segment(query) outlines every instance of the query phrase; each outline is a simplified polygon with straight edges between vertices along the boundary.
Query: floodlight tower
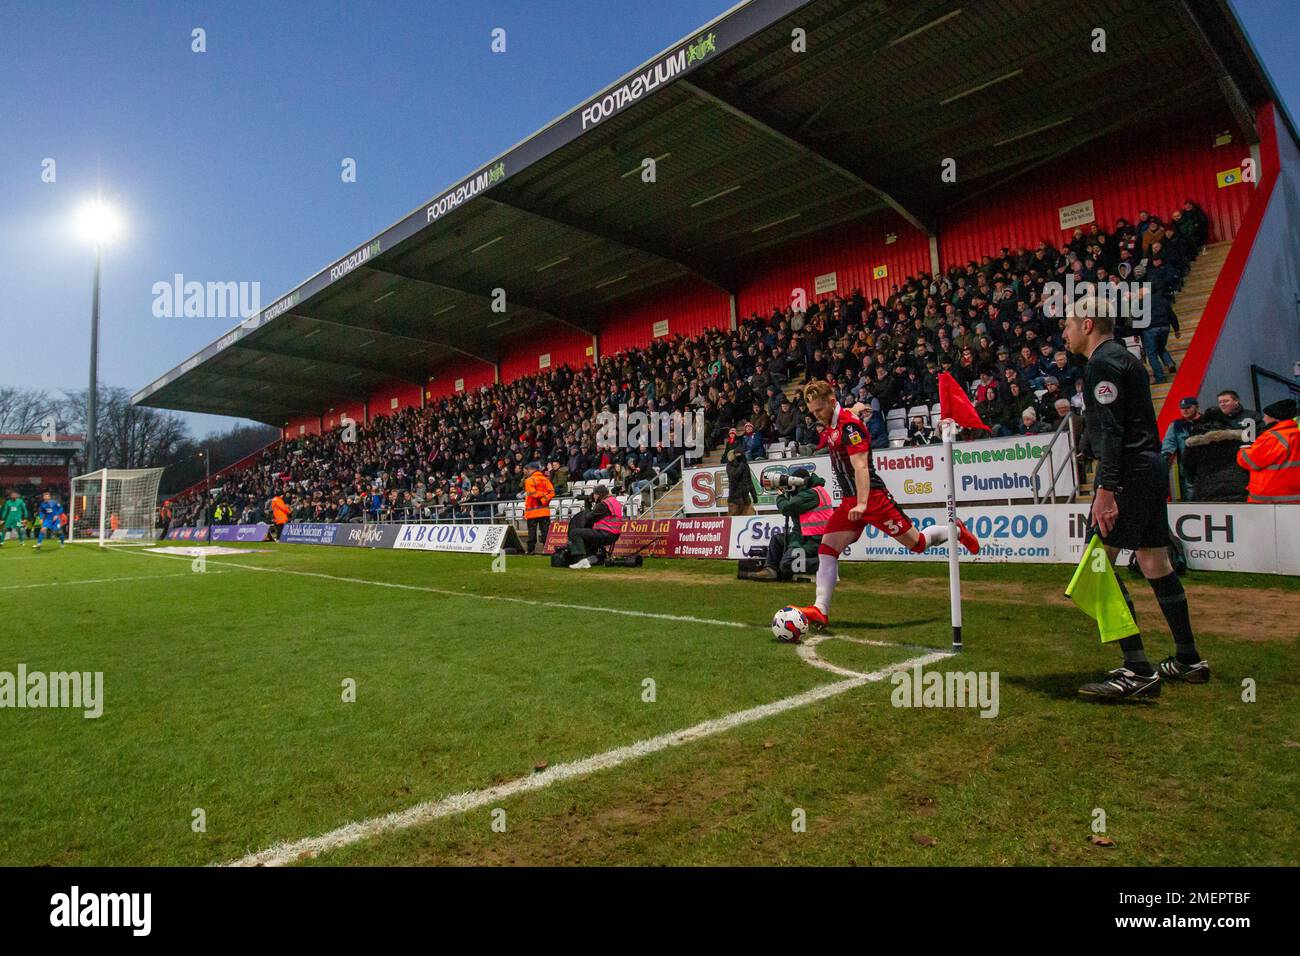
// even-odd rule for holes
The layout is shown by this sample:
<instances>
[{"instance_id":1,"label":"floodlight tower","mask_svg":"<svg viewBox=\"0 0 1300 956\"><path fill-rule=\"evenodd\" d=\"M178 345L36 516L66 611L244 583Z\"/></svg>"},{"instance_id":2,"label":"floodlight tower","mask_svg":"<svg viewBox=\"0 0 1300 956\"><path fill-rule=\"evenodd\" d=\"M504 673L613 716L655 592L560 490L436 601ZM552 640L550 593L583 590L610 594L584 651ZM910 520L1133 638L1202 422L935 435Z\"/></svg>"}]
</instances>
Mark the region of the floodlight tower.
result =
<instances>
[{"instance_id":1,"label":"floodlight tower","mask_svg":"<svg viewBox=\"0 0 1300 956\"><path fill-rule=\"evenodd\" d=\"M95 257L91 326L91 337L86 447L87 451L87 472L94 472L97 468L97 372L102 249L104 244L115 236L119 229L119 220L114 210L98 197L84 206L80 211L78 218L79 229L83 237L94 243Z\"/></svg>"}]
</instances>

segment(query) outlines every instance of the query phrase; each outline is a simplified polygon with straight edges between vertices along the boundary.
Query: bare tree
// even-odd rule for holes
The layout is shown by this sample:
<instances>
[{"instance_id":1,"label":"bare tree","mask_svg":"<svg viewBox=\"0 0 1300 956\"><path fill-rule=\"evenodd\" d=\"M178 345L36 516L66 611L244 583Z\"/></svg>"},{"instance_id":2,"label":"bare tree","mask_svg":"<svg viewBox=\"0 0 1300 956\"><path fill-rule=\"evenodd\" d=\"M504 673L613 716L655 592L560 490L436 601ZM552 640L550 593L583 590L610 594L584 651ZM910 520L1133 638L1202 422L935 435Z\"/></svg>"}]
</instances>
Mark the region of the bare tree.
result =
<instances>
[{"instance_id":1,"label":"bare tree","mask_svg":"<svg viewBox=\"0 0 1300 956\"><path fill-rule=\"evenodd\" d=\"M65 432L69 429L60 398L52 398L46 390L0 386L0 434L39 434L48 430L52 426L57 432Z\"/></svg>"},{"instance_id":2,"label":"bare tree","mask_svg":"<svg viewBox=\"0 0 1300 956\"><path fill-rule=\"evenodd\" d=\"M141 468L165 466L175 459L189 438L188 430L183 420L176 414L131 403L129 390L120 387L100 386L97 401L97 443L101 466L113 468ZM87 404L88 391L66 392L59 407L70 428L80 434L86 434Z\"/></svg>"}]
</instances>

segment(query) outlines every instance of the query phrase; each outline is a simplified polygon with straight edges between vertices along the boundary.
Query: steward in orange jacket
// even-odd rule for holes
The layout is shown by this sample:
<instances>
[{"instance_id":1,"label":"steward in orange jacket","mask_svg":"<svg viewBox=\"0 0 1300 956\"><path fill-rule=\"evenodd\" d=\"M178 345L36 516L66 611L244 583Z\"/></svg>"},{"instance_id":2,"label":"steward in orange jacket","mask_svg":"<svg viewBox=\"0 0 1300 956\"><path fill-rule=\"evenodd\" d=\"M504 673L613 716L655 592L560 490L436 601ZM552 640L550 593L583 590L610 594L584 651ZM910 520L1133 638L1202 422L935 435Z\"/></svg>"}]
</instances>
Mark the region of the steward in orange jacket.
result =
<instances>
[{"instance_id":1,"label":"steward in orange jacket","mask_svg":"<svg viewBox=\"0 0 1300 956\"><path fill-rule=\"evenodd\" d=\"M529 473L524 481L525 499L524 517L527 521L528 531L527 554L534 554L537 538L540 532L543 549L549 532L550 518L550 502L555 496L554 486L548 477L543 473L541 463L534 461L527 466Z\"/></svg>"},{"instance_id":2,"label":"steward in orange jacket","mask_svg":"<svg viewBox=\"0 0 1300 956\"><path fill-rule=\"evenodd\" d=\"M1267 428L1252 445L1239 451L1237 456L1238 464L1249 472L1249 501L1253 503L1280 504L1293 503L1300 504L1300 425L1296 420L1297 404L1293 401L1283 400L1266 407L1263 411Z\"/></svg>"},{"instance_id":3,"label":"steward in orange jacket","mask_svg":"<svg viewBox=\"0 0 1300 956\"><path fill-rule=\"evenodd\" d=\"M280 540L285 525L291 517L292 511L290 506L281 495L276 495L271 502L271 506L273 521L273 536L276 541Z\"/></svg>"}]
</instances>

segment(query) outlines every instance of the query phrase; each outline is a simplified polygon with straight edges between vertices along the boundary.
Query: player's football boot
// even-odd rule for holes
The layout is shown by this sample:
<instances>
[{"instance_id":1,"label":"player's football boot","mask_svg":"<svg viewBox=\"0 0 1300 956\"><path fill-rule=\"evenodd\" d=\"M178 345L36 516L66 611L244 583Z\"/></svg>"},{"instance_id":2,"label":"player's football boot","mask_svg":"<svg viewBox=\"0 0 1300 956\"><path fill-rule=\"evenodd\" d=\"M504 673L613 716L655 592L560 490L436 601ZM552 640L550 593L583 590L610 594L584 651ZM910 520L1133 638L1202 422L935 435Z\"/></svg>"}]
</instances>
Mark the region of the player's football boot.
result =
<instances>
[{"instance_id":1,"label":"player's football boot","mask_svg":"<svg viewBox=\"0 0 1300 956\"><path fill-rule=\"evenodd\" d=\"M966 527L960 519L956 519L956 524L958 531L958 539L962 546L966 548L971 554L977 554L980 549L980 545L979 541Z\"/></svg>"},{"instance_id":2,"label":"player's football boot","mask_svg":"<svg viewBox=\"0 0 1300 956\"><path fill-rule=\"evenodd\" d=\"M1203 684L1208 682L1210 678L1210 668L1205 659L1190 665L1178 661L1176 657L1170 656L1163 660L1157 667L1158 672L1162 678L1179 681L1191 684Z\"/></svg>"},{"instance_id":3,"label":"player's football boot","mask_svg":"<svg viewBox=\"0 0 1300 956\"><path fill-rule=\"evenodd\" d=\"M800 607L796 608L803 613L813 628L820 630L828 626L828 617L823 613L815 606Z\"/></svg>"},{"instance_id":4,"label":"player's football boot","mask_svg":"<svg viewBox=\"0 0 1300 956\"><path fill-rule=\"evenodd\" d=\"M1077 691L1080 696L1092 699L1116 700L1126 698L1150 698L1157 697L1161 694L1160 677L1158 672L1150 676L1139 675L1124 667L1120 667L1109 672L1107 679L1081 686Z\"/></svg>"}]
</instances>

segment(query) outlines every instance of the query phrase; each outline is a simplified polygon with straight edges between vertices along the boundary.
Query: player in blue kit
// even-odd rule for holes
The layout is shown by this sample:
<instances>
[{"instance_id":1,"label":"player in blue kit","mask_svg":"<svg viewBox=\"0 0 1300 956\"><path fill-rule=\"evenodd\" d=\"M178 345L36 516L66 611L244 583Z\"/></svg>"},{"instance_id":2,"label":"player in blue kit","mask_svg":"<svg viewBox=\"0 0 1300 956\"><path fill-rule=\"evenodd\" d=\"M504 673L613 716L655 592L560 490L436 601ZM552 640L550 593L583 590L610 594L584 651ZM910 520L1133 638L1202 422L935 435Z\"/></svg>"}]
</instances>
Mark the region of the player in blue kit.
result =
<instances>
[{"instance_id":1,"label":"player in blue kit","mask_svg":"<svg viewBox=\"0 0 1300 956\"><path fill-rule=\"evenodd\" d=\"M61 547L65 545L65 537L64 526L62 522L63 506L52 498L51 493L47 491L38 507L38 511L41 521L41 527L39 531L35 548L39 549L46 535L58 535Z\"/></svg>"}]
</instances>

